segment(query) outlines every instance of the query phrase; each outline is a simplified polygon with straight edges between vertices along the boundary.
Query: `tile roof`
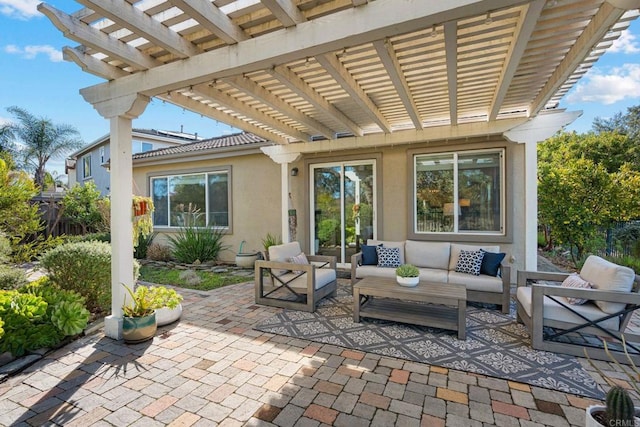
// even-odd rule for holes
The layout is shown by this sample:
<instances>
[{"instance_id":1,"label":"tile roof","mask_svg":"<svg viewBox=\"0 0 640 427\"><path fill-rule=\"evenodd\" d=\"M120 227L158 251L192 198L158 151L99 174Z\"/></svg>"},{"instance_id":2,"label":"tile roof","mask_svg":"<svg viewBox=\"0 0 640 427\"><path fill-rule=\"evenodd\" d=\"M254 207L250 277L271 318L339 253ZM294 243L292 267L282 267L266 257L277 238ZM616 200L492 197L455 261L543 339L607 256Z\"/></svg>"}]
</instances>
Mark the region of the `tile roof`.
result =
<instances>
[{"instance_id":1,"label":"tile roof","mask_svg":"<svg viewBox=\"0 0 640 427\"><path fill-rule=\"evenodd\" d=\"M251 133L242 132L240 133L212 138L206 140L190 143L139 153L133 155L133 160L140 159L153 158L162 156L184 154L194 152L212 150L222 148L228 148L244 146L255 144L268 142L267 140Z\"/></svg>"}]
</instances>

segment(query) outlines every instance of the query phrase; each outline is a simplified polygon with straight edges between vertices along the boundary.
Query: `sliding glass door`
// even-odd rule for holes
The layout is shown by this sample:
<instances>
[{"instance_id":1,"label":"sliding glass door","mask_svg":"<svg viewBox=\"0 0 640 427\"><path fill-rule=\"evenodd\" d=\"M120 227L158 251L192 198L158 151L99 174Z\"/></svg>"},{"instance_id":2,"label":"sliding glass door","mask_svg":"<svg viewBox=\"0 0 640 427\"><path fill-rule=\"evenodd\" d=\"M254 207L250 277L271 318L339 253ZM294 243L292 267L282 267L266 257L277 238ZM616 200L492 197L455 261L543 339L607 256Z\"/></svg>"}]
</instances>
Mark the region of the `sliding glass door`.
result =
<instances>
[{"instance_id":1,"label":"sliding glass door","mask_svg":"<svg viewBox=\"0 0 640 427\"><path fill-rule=\"evenodd\" d=\"M312 241L315 242L313 249L315 254L336 256L339 263L350 263L350 257L359 250L361 244L366 243L366 239L374 238L375 228L375 160L363 161L312 165L311 170L311 218L310 218Z\"/></svg>"}]
</instances>

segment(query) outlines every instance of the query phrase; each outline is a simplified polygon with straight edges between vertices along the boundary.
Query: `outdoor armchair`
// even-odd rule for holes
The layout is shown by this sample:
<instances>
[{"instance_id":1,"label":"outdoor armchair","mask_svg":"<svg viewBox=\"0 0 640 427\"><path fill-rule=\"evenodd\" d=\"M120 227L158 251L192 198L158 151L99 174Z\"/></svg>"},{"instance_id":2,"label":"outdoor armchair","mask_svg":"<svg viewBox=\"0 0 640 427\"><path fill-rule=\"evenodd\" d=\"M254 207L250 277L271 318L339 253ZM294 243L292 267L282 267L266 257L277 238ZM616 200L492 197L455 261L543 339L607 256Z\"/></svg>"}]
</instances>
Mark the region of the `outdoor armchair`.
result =
<instances>
[{"instance_id":1,"label":"outdoor armchair","mask_svg":"<svg viewBox=\"0 0 640 427\"><path fill-rule=\"evenodd\" d=\"M622 363L629 363L620 340L624 334L627 345L627 350L635 363L640 362L640 335L626 330L627 326L632 315L640 306L640 279L631 269L617 265L596 256L590 256L585 263L579 277L590 283L593 288L584 288L560 286L570 275L566 273L519 271L516 295L518 321L526 324L531 336L531 344L534 349L567 354L584 357L584 348L592 359L610 360L603 347L602 340L606 340L613 356Z\"/></svg>"},{"instance_id":2,"label":"outdoor armchair","mask_svg":"<svg viewBox=\"0 0 640 427\"><path fill-rule=\"evenodd\" d=\"M321 299L329 295L335 296L337 288L336 263L336 257L332 256L310 255L303 254L298 241L269 247L269 261L260 260L255 262L255 302L259 304L291 309L313 312Z\"/></svg>"}]
</instances>

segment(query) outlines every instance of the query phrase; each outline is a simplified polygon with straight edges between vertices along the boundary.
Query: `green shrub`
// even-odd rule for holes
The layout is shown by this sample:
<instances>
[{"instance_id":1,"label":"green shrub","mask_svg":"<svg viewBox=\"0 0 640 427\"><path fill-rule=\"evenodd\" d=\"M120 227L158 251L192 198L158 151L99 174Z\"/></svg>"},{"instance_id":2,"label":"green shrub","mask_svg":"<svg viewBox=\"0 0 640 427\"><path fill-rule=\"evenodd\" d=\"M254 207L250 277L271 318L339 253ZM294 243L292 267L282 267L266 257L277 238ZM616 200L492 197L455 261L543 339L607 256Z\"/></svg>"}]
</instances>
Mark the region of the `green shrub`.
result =
<instances>
[{"instance_id":1,"label":"green shrub","mask_svg":"<svg viewBox=\"0 0 640 427\"><path fill-rule=\"evenodd\" d=\"M170 261L172 256L172 250L169 246L158 243L152 243L147 250L147 259L158 261Z\"/></svg>"},{"instance_id":2,"label":"green shrub","mask_svg":"<svg viewBox=\"0 0 640 427\"><path fill-rule=\"evenodd\" d=\"M317 235L321 245L333 245L337 244L339 234L340 226L340 222L335 219L325 219L319 222Z\"/></svg>"},{"instance_id":3,"label":"green shrub","mask_svg":"<svg viewBox=\"0 0 640 427\"><path fill-rule=\"evenodd\" d=\"M0 232L0 263L5 263L9 262L11 253L12 252L11 243L4 233Z\"/></svg>"},{"instance_id":4,"label":"green shrub","mask_svg":"<svg viewBox=\"0 0 640 427\"><path fill-rule=\"evenodd\" d=\"M157 233L152 233L145 235L141 232L138 236L138 243L134 249L134 258L139 259L146 259L148 250L154 239Z\"/></svg>"},{"instance_id":5,"label":"green shrub","mask_svg":"<svg viewBox=\"0 0 640 427\"><path fill-rule=\"evenodd\" d=\"M85 297L87 306L92 313L109 312L111 305L111 245L104 242L91 241L85 242L66 243L46 252L40 259L42 267L46 270L52 281L63 289L74 291ZM134 260L134 279L138 277L139 267L138 262Z\"/></svg>"},{"instance_id":6,"label":"green shrub","mask_svg":"<svg viewBox=\"0 0 640 427\"><path fill-rule=\"evenodd\" d=\"M216 261L221 251L228 249L229 246L222 243L224 237L226 233L221 229L217 229L211 226L205 227L189 227L181 228L180 232L175 236L166 236L172 245L173 253L173 257L179 262L186 263Z\"/></svg>"},{"instance_id":7,"label":"green shrub","mask_svg":"<svg viewBox=\"0 0 640 427\"><path fill-rule=\"evenodd\" d=\"M0 265L0 289L5 290L16 289L26 284L27 282L27 278L25 273L22 269L16 268L6 265Z\"/></svg>"},{"instance_id":8,"label":"green shrub","mask_svg":"<svg viewBox=\"0 0 640 427\"><path fill-rule=\"evenodd\" d=\"M54 285L48 278L42 278L23 287L18 290L0 291L0 338L0 352L9 351L16 356L21 356L27 352L46 347L52 347L60 343L65 336L71 336L79 334L86 326L90 315L84 304L84 298L77 293L63 290Z\"/></svg>"},{"instance_id":9,"label":"green shrub","mask_svg":"<svg viewBox=\"0 0 640 427\"><path fill-rule=\"evenodd\" d=\"M78 242L95 241L111 243L111 237L110 232L97 232L95 233L90 233L83 235L66 236L66 242Z\"/></svg>"},{"instance_id":10,"label":"green shrub","mask_svg":"<svg viewBox=\"0 0 640 427\"><path fill-rule=\"evenodd\" d=\"M24 240L14 247L11 259L13 263L24 263L36 260L42 253L63 243L64 239L62 236L54 237L50 235L45 238L42 234L39 234L31 240Z\"/></svg>"},{"instance_id":11,"label":"green shrub","mask_svg":"<svg viewBox=\"0 0 640 427\"><path fill-rule=\"evenodd\" d=\"M615 230L612 234L613 238L622 245L623 249L630 251L635 257L640 257L640 223L636 222L632 222L626 224L621 228Z\"/></svg>"}]
</instances>

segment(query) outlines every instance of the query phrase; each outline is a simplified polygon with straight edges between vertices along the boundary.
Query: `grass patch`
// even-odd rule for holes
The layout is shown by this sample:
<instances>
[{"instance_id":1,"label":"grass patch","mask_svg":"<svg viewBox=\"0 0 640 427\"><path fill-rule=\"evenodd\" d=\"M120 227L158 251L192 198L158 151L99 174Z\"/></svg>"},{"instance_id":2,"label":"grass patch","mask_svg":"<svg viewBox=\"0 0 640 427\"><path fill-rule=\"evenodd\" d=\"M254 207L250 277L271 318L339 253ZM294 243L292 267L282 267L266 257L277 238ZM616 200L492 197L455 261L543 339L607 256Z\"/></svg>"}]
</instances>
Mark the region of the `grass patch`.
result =
<instances>
[{"instance_id":1,"label":"grass patch","mask_svg":"<svg viewBox=\"0 0 640 427\"><path fill-rule=\"evenodd\" d=\"M202 290L210 290L232 284L248 282L254 279L251 277L244 277L238 276L228 273L215 273L207 271L179 270L167 268L147 266L140 267L140 275L139 279L148 282L164 285L171 285L189 289Z\"/></svg>"}]
</instances>

